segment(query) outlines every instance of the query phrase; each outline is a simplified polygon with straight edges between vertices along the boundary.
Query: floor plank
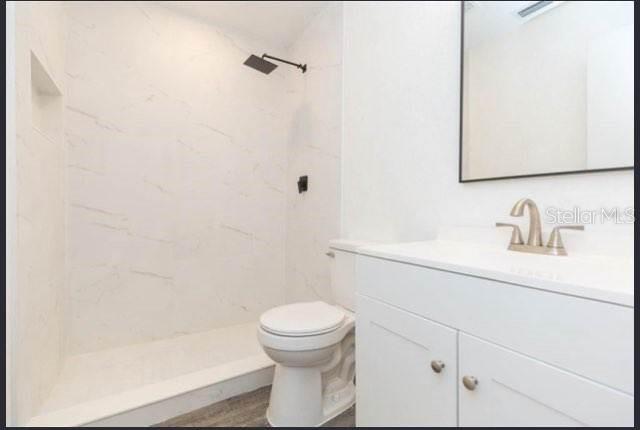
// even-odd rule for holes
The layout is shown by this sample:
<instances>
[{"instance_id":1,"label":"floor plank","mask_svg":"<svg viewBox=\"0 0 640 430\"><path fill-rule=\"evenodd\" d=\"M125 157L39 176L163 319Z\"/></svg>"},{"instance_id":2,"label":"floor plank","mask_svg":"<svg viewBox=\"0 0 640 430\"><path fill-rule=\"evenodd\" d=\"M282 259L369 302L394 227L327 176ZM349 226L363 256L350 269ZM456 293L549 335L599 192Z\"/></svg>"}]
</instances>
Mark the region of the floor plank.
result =
<instances>
[{"instance_id":1,"label":"floor plank","mask_svg":"<svg viewBox=\"0 0 640 430\"><path fill-rule=\"evenodd\" d=\"M268 403L271 386L267 386L254 391L224 400L154 425L154 427L269 427L265 415ZM322 427L355 427L355 405L327 423Z\"/></svg>"}]
</instances>

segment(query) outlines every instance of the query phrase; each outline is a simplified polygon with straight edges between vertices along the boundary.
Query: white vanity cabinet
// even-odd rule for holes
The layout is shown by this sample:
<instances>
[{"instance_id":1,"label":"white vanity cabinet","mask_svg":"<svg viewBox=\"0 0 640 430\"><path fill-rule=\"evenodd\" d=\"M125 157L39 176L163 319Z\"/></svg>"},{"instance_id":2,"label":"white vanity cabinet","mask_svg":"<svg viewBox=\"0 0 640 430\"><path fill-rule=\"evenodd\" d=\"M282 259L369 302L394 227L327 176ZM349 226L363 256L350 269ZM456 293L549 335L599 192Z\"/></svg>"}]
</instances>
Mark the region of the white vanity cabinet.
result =
<instances>
[{"instance_id":1,"label":"white vanity cabinet","mask_svg":"<svg viewBox=\"0 0 640 430\"><path fill-rule=\"evenodd\" d=\"M360 254L357 261L356 344L357 403L356 422L359 426L626 426L634 425L633 380L633 307L546 291L483 278ZM439 374L430 367L433 360L444 362L445 366Z\"/></svg>"},{"instance_id":2,"label":"white vanity cabinet","mask_svg":"<svg viewBox=\"0 0 640 430\"><path fill-rule=\"evenodd\" d=\"M459 393L459 426L625 426L633 424L633 397L610 388L528 357L471 336L460 333L459 344L459 366L460 379L472 377L478 383L467 388L462 382Z\"/></svg>"},{"instance_id":3,"label":"white vanity cabinet","mask_svg":"<svg viewBox=\"0 0 640 430\"><path fill-rule=\"evenodd\" d=\"M371 405L358 410L358 426L455 426L457 421L456 414L457 334L455 330L410 314L365 297L358 297L358 339L356 343L357 355L364 360L357 364L357 404Z\"/></svg>"}]
</instances>

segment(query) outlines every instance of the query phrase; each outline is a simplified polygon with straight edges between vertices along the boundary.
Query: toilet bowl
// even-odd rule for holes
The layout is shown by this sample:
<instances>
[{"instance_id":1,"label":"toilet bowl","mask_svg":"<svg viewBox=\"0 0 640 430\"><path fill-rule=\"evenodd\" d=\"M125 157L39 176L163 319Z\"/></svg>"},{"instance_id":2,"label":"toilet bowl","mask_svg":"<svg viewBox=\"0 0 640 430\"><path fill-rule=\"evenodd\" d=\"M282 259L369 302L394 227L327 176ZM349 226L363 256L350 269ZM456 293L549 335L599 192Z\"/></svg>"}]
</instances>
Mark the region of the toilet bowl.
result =
<instances>
[{"instance_id":1,"label":"toilet bowl","mask_svg":"<svg viewBox=\"0 0 640 430\"><path fill-rule=\"evenodd\" d=\"M308 302L287 305L272 309L263 314L258 332L258 338L265 352L276 364L274 379L267 411L267 420L271 426L318 426L338 415L353 405L355 401L354 371L355 357L354 331L355 319L349 312L323 302ZM281 316L292 315L290 322L290 331L285 330L286 325L281 320L276 329L273 319L274 315ZM326 313L324 321L332 318L339 321L330 328L323 326L322 313ZM304 325L309 331L302 331L299 325Z\"/></svg>"},{"instance_id":2,"label":"toilet bowl","mask_svg":"<svg viewBox=\"0 0 640 430\"><path fill-rule=\"evenodd\" d=\"M321 301L294 303L272 308L261 315L257 337L265 352L276 363L273 383L267 413L267 420L271 426L295 427L306 427L319 426L351 407L355 402L355 316L353 312L355 297L355 264L356 250L365 242L336 240L330 243L331 252L327 253L331 258L331 290L337 306Z\"/></svg>"}]
</instances>

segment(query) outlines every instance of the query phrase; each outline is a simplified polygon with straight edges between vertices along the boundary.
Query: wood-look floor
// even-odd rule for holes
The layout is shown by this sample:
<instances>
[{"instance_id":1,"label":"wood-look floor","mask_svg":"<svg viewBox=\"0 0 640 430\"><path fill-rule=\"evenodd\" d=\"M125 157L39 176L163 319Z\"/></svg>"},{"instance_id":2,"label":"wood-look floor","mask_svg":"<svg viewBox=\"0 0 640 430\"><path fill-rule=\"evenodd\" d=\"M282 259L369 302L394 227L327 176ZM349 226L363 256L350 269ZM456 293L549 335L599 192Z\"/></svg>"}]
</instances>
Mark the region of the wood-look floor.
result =
<instances>
[{"instance_id":1,"label":"wood-look floor","mask_svg":"<svg viewBox=\"0 0 640 430\"><path fill-rule=\"evenodd\" d=\"M269 427L265 415L268 403L271 386L267 386L196 410L170 419L155 425L155 427ZM355 406L349 409L324 425L324 427L355 427Z\"/></svg>"}]
</instances>

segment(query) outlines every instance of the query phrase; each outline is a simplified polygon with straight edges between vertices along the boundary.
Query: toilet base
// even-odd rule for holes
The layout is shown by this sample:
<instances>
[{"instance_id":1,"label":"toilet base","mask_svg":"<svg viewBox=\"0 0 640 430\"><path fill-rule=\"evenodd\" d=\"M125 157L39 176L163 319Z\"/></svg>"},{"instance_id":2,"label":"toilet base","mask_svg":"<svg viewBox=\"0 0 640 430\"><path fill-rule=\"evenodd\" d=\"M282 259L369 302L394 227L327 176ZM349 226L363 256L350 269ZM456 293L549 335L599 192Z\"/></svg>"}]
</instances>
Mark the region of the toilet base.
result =
<instances>
[{"instance_id":1,"label":"toilet base","mask_svg":"<svg viewBox=\"0 0 640 430\"><path fill-rule=\"evenodd\" d=\"M313 424L304 423L304 427L318 427L333 419L349 409L355 404L355 385L351 382L348 386L337 392L324 397L323 402L323 410L321 419ZM274 420L271 415L270 406L266 412L266 417L268 424L272 427L290 427L296 425L286 422L278 422L278 420Z\"/></svg>"},{"instance_id":2,"label":"toilet base","mask_svg":"<svg viewBox=\"0 0 640 430\"><path fill-rule=\"evenodd\" d=\"M276 367L269 405L266 416L271 427L310 427L319 426L334 418L351 407L355 402L355 386L354 382L355 366L354 335L352 331L338 344L319 350L309 351L304 355L305 361L312 357L326 357L315 365L303 367L290 364L297 364L295 359L299 354L286 355L278 354L278 358L288 357L287 365L277 363ZM276 357L275 352L266 350Z\"/></svg>"}]
</instances>

